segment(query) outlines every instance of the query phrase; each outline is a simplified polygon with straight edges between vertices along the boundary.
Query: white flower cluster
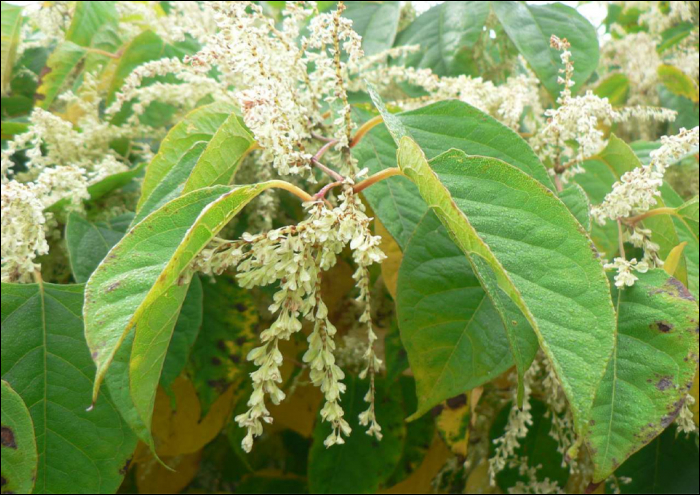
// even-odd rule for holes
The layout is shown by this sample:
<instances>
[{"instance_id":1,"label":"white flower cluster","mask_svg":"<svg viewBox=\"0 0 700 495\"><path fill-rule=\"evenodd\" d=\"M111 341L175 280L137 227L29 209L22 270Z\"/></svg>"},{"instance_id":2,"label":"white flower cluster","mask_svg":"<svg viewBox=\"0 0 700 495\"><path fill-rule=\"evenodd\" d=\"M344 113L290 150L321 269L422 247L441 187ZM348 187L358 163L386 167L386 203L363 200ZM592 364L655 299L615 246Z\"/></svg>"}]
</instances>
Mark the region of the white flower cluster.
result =
<instances>
[{"instance_id":1,"label":"white flower cluster","mask_svg":"<svg viewBox=\"0 0 700 495\"><path fill-rule=\"evenodd\" d=\"M575 83L573 79L574 69L569 42L552 34L550 42L552 47L562 52L560 56L563 66L558 82L564 86L557 100L558 107L544 112L547 119L546 123L529 142L543 161L549 162L553 173L561 174L562 180L567 183L574 175L582 172L581 163L605 147L606 141L602 126L609 126L616 122L626 122L632 117L644 120L671 121L675 119L675 112L664 109L637 106L616 110L609 102L607 98L601 98L589 91L580 96L573 96L571 90Z\"/></svg>"},{"instance_id":2,"label":"white flower cluster","mask_svg":"<svg viewBox=\"0 0 700 495\"><path fill-rule=\"evenodd\" d=\"M280 174L298 174L310 170L311 156L307 148L313 129L324 127L321 100L327 103L336 117L332 124L332 131L337 141L336 148L346 151L354 125L352 121L346 92L348 64L355 64L362 55L361 38L352 29L352 21L341 16L345 6L340 2L335 12L318 14L315 2L286 2L284 17L279 28L271 18L264 15L263 8L251 2L213 2L218 33L210 36L202 50L186 60L200 73L208 72L211 67L217 67L220 73L219 80L222 88L238 88L233 96L242 109L244 120L265 152L263 158L269 159ZM297 42L301 29L308 21L309 35Z\"/></svg>"},{"instance_id":3,"label":"white flower cluster","mask_svg":"<svg viewBox=\"0 0 700 495\"><path fill-rule=\"evenodd\" d=\"M44 214L44 204L38 197L33 184L23 184L16 181L10 181L2 184L1 199L1 240L2 282L28 282L32 280L32 275L38 268L34 261L36 257L48 253L49 248L45 235L46 218Z\"/></svg>"},{"instance_id":4,"label":"white flower cluster","mask_svg":"<svg viewBox=\"0 0 700 495\"><path fill-rule=\"evenodd\" d=\"M638 19L639 25L647 25L651 33L660 34L667 29L677 23L682 22L691 22L697 18L697 2L691 1L674 1L667 4L663 4L657 1L616 1L615 3L621 6L624 13L634 9L641 12Z\"/></svg>"},{"instance_id":5,"label":"white flower cluster","mask_svg":"<svg viewBox=\"0 0 700 495\"><path fill-rule=\"evenodd\" d=\"M332 424L332 431L324 443L328 446L344 443L343 436L348 436L351 430L340 404L340 398L345 389L343 372L336 363L334 354L336 329L328 318L328 310L321 298L321 272L329 269L336 264L338 254L349 244L358 269L354 276L360 290L360 298L366 306L360 321L367 325L369 345L366 354L367 366L362 375L370 375L370 390L365 398L370 406L360 417L361 424L370 426L367 433L382 438L374 413L374 372L381 364L374 354L373 345L376 339L369 316L369 275L367 267L384 259L384 255L379 248L380 238L370 234L368 218L359 199L348 186L339 199L341 205L329 210L322 201L306 204L310 217L298 225L275 230L256 236L245 234L240 242L228 243L217 242L195 261L194 268L209 273L220 273L231 267L238 267L237 278L242 287L262 286L280 282L279 290L275 293L270 311L279 313L277 320L260 335L262 345L252 350L247 358L259 367L253 374L253 392L248 402L249 410L235 418L239 425L249 430L241 446L249 452L255 437L261 435L263 430L262 422L273 422L265 403L265 396L269 396L272 403L277 404L286 397L280 388L282 356L278 348L278 341L286 340L302 329L301 317L314 322L313 332L308 337L309 347L303 359L309 365L311 381L323 391L325 403L320 416Z\"/></svg>"},{"instance_id":6,"label":"white flower cluster","mask_svg":"<svg viewBox=\"0 0 700 495\"><path fill-rule=\"evenodd\" d=\"M593 208L592 213L595 219L603 226L607 221L628 218L649 211L657 202L656 198L660 196L659 188L663 183L663 178L667 167L698 148L699 140L698 126L690 130L681 129L678 135L661 137L662 146L651 152L651 162L626 173L614 184L613 189L606 197L602 204Z\"/></svg>"},{"instance_id":7,"label":"white flower cluster","mask_svg":"<svg viewBox=\"0 0 700 495\"><path fill-rule=\"evenodd\" d=\"M641 31L640 32L627 34L620 38L613 38L604 45L602 51L602 65L606 67L617 67L628 78L630 85L630 92L628 98L628 104L639 104L652 102L656 103L658 97L656 88L659 81L657 69L663 63L657 51L657 46L660 41L660 37Z\"/></svg>"},{"instance_id":8,"label":"white flower cluster","mask_svg":"<svg viewBox=\"0 0 700 495\"><path fill-rule=\"evenodd\" d=\"M160 2L137 2L127 1L114 4L120 17L118 28L119 32L123 39L131 39L146 30L151 30L167 43L174 43L186 40L187 33L200 42L215 31L215 24L212 11L205 2L177 1L169 1L167 16Z\"/></svg>"},{"instance_id":9,"label":"white flower cluster","mask_svg":"<svg viewBox=\"0 0 700 495\"><path fill-rule=\"evenodd\" d=\"M530 120L529 124L533 127L538 124L543 111L539 93L539 80L523 65L525 73L509 77L504 84L498 85L482 78L463 75L452 77L439 77L429 69L419 69L394 65L376 68L365 73L363 77L379 87L387 87L396 82L406 82L420 87L429 92L429 96L414 99L402 100L395 102L406 110L430 103L448 99L459 99L489 114L511 128L519 130L521 126L521 120L526 112ZM417 48L413 46L403 47L404 53L409 53Z\"/></svg>"},{"instance_id":10,"label":"white flower cluster","mask_svg":"<svg viewBox=\"0 0 700 495\"><path fill-rule=\"evenodd\" d=\"M565 494L566 492L559 486L558 482L546 478L540 482L538 475L538 471L543 467L541 464L537 466L530 466L527 457L522 457L516 463L510 466L518 469L518 474L527 479L527 482L517 481L513 486L508 489L508 494Z\"/></svg>"},{"instance_id":11,"label":"white flower cluster","mask_svg":"<svg viewBox=\"0 0 700 495\"><path fill-rule=\"evenodd\" d=\"M170 104L184 110L189 110L195 107L204 97L209 96L216 101L233 101L232 95L216 80L193 70L177 58L173 57L147 62L136 68L125 80L113 103L104 111L107 115L112 116L121 110L126 102L136 100L132 107L132 113L129 118L132 125L137 125L139 116L143 114L152 102L157 101ZM176 83L157 82L144 86L145 79L172 74L180 82Z\"/></svg>"},{"instance_id":12,"label":"white flower cluster","mask_svg":"<svg viewBox=\"0 0 700 495\"><path fill-rule=\"evenodd\" d=\"M61 116L37 107L30 113L27 131L7 141L2 153L1 181L3 198L2 207L2 273L3 281L30 282L32 273L39 267L33 261L48 251L46 240L56 223L51 214L43 210L62 201L63 212L83 209L83 201L89 199L88 187L108 176L128 170L127 161L110 148L112 140L120 138L138 138L146 132L142 126L129 124L116 126L102 119L100 113L101 100L96 79L87 73L79 96L70 91L61 94L57 101L65 110ZM24 150L24 168L20 171L15 170L13 156ZM139 149L139 143L132 141L132 153L140 153L146 160L150 155L150 148Z\"/></svg>"},{"instance_id":13,"label":"white flower cluster","mask_svg":"<svg viewBox=\"0 0 700 495\"><path fill-rule=\"evenodd\" d=\"M15 136L2 151L2 176L4 181L13 167L11 158L18 151L25 150L28 172L19 178L25 180L33 180L47 168L62 166L71 166L84 170L86 178L90 184L110 175L128 170L126 163L110 146L113 141L121 138L134 139L153 134L153 130L134 122L118 126L102 118L100 114L101 98L97 79L87 74L78 96L70 90L60 95L58 100L65 108L64 118L58 115L37 107L32 112L29 118L29 127L26 133ZM150 158L149 148L138 149L138 143L134 143L132 153L141 153L144 160Z\"/></svg>"},{"instance_id":14,"label":"white flower cluster","mask_svg":"<svg viewBox=\"0 0 700 495\"><path fill-rule=\"evenodd\" d=\"M562 456L562 467L566 467L567 463L567 454L571 448L575 445L576 441L573 419L564 391L549 359L544 358L541 354L542 367L544 370L544 377L541 384L543 391L543 396L548 408L546 416L551 417L552 421L551 428L549 434L557 443L557 450ZM568 459L569 470L571 474L580 474L580 468L578 459Z\"/></svg>"},{"instance_id":15,"label":"white flower cluster","mask_svg":"<svg viewBox=\"0 0 700 495\"><path fill-rule=\"evenodd\" d=\"M310 85L309 90L318 94L325 94L325 100L335 112L337 116L333 123L335 128L335 137L338 142L336 146L340 149L347 148L350 142L352 130L355 126L351 117L351 108L348 102L346 84L344 80L347 76L347 64L357 64L359 60L364 54L361 47L361 38L352 28L352 21L341 16L346 6L341 2L335 12L318 15L311 20L309 27L310 35L308 39L303 41L311 50L307 51L305 55L306 63L315 65L315 70L309 75ZM347 55L347 63L340 58L344 51Z\"/></svg>"},{"instance_id":16,"label":"white flower cluster","mask_svg":"<svg viewBox=\"0 0 700 495\"><path fill-rule=\"evenodd\" d=\"M698 429L695 423L692 407L696 402L695 398L691 394L687 394L682 408L675 422L679 431L688 434L696 433Z\"/></svg>"},{"instance_id":17,"label":"white flower cluster","mask_svg":"<svg viewBox=\"0 0 700 495\"><path fill-rule=\"evenodd\" d=\"M543 161L547 161L553 165L553 170L563 172L565 181L580 171L580 164L605 146L604 134L600 128L600 124L610 125L615 121L622 120L622 115L614 110L606 98L600 98L589 91L582 96L573 97L571 90L575 83L573 79L574 69L570 50L570 42L552 35L550 45L561 52L560 56L563 66L558 82L564 86L557 101L559 107L545 111L547 121L544 127L538 131L530 143ZM570 161L562 163L564 157Z\"/></svg>"},{"instance_id":18,"label":"white flower cluster","mask_svg":"<svg viewBox=\"0 0 700 495\"><path fill-rule=\"evenodd\" d=\"M521 408L517 407L517 385L513 391L512 398L513 402L504 434L492 441L495 447L493 456L489 460L489 473L491 486L496 486L496 475L511 464L508 463L520 458L516 455L516 450L521 446L520 441L526 437L530 426L533 424L532 407L530 400L535 379L540 371L540 365L536 359L524 375L523 380L523 402Z\"/></svg>"},{"instance_id":19,"label":"white flower cluster","mask_svg":"<svg viewBox=\"0 0 700 495\"><path fill-rule=\"evenodd\" d=\"M682 129L676 136L665 136L661 138L662 146L651 152L651 160L648 165L644 165L626 173L614 184L613 189L606 197L602 204L592 207L591 212L594 219L602 226L610 220L621 222L645 213L656 205L665 172L669 166L698 148L699 140L698 126L690 130ZM651 240L651 232L643 228L635 220L625 224L624 240L644 249L644 259L639 262L635 259L627 260L623 257L616 258L613 262L605 265L605 269L616 269L618 273L615 278L617 287L632 286L637 279L633 271L643 273L652 267L661 267L663 263L658 256L659 246Z\"/></svg>"}]
</instances>

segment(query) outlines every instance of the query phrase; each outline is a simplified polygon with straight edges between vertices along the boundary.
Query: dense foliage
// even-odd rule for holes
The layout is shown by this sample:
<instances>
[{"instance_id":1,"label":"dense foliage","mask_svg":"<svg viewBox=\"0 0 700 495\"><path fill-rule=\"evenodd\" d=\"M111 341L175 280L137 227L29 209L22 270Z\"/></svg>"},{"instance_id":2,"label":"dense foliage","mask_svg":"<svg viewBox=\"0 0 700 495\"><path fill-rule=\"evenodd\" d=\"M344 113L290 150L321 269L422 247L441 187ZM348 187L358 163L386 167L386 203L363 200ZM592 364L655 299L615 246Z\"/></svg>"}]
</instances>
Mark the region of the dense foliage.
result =
<instances>
[{"instance_id":1,"label":"dense foliage","mask_svg":"<svg viewBox=\"0 0 700 495\"><path fill-rule=\"evenodd\" d=\"M443 2L417 15L411 2L87 2L49 2L23 7L2 1L2 493L330 493L698 493L698 2L585 2L607 12L599 27L569 5L532 2Z\"/></svg>"}]
</instances>

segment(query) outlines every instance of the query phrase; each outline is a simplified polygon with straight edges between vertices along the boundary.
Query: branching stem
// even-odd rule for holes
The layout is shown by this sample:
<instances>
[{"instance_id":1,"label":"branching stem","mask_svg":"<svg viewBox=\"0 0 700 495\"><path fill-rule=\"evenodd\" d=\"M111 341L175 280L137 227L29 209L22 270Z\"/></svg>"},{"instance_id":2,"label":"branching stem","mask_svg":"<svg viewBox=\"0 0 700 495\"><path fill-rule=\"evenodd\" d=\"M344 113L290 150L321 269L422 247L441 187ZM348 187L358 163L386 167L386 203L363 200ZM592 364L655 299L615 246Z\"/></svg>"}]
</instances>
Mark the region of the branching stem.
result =
<instances>
[{"instance_id":1,"label":"branching stem","mask_svg":"<svg viewBox=\"0 0 700 495\"><path fill-rule=\"evenodd\" d=\"M349 146L352 148L357 145L366 134L372 129L383 122L383 119L381 115L378 115L364 123L356 132L351 141Z\"/></svg>"},{"instance_id":2,"label":"branching stem","mask_svg":"<svg viewBox=\"0 0 700 495\"><path fill-rule=\"evenodd\" d=\"M358 193L376 183L391 177L399 175L403 175L403 172L398 168L395 167L386 169L373 175L361 182L357 184L353 187L353 192Z\"/></svg>"}]
</instances>

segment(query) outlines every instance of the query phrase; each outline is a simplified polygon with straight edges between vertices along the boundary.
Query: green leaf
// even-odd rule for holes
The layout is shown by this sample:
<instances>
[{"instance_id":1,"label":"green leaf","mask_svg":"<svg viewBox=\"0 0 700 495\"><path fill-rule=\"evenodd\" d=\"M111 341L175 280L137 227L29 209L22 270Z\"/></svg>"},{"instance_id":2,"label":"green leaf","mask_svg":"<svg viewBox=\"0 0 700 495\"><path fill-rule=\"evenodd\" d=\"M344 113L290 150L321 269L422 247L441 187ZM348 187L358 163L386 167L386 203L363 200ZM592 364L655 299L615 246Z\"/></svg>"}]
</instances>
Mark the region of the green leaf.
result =
<instances>
[{"instance_id":1,"label":"green leaf","mask_svg":"<svg viewBox=\"0 0 700 495\"><path fill-rule=\"evenodd\" d=\"M190 358L190 353L202 326L203 314L203 293L202 284L199 277L195 276L190 284L189 289L185 298L172 334L163 366L160 383L168 390L185 368Z\"/></svg>"},{"instance_id":2,"label":"green leaf","mask_svg":"<svg viewBox=\"0 0 700 495\"><path fill-rule=\"evenodd\" d=\"M220 276L212 280L203 279L204 306L202 328L193 347L188 369L205 413L209 408L230 386L234 386L248 377L246 356L256 343L255 329L259 319L255 303L249 291L238 287L234 279L224 276Z\"/></svg>"},{"instance_id":3,"label":"green leaf","mask_svg":"<svg viewBox=\"0 0 700 495\"><path fill-rule=\"evenodd\" d=\"M625 103L629 92L629 80L626 75L619 73L611 75L599 83L593 93L602 98L607 98L612 105L621 105Z\"/></svg>"},{"instance_id":4,"label":"green leaf","mask_svg":"<svg viewBox=\"0 0 700 495\"><path fill-rule=\"evenodd\" d=\"M700 108L697 102L680 95L673 94L665 85L659 85L658 87L660 106L676 111L677 115L675 120L669 124L669 134L675 134L679 132L681 128L691 129L698 125L700 118Z\"/></svg>"},{"instance_id":5,"label":"green leaf","mask_svg":"<svg viewBox=\"0 0 700 495\"><path fill-rule=\"evenodd\" d=\"M32 284L28 285L2 284L2 379L8 382L27 404L35 427L39 459L35 493L114 493L120 485L130 458L136 446L136 439L122 419L106 394L99 398L92 411L86 411L90 398L94 368L84 336L81 315L83 303L83 285Z\"/></svg>"},{"instance_id":6,"label":"green leaf","mask_svg":"<svg viewBox=\"0 0 700 495\"><path fill-rule=\"evenodd\" d=\"M38 105L42 108L46 109L50 107L56 97L67 82L70 75L74 73L79 64L87 53L86 49L70 41L66 41L62 43L52 52L47 61L47 72L41 79L41 83L37 91Z\"/></svg>"},{"instance_id":7,"label":"green leaf","mask_svg":"<svg viewBox=\"0 0 700 495\"><path fill-rule=\"evenodd\" d=\"M1 40L0 51L1 58L0 62L1 66L1 92L2 96L6 95L8 90L17 54L17 49L20 39L20 30L22 22L22 13L23 7L14 5L7 2L1 2L1 9L0 36Z\"/></svg>"},{"instance_id":8,"label":"green leaf","mask_svg":"<svg viewBox=\"0 0 700 495\"><path fill-rule=\"evenodd\" d=\"M364 432L366 428L359 424L358 415L368 408L364 398L370 383L351 376L347 376L345 380L347 388L341 399L346 418L353 430L345 445L326 448L323 443L331 431L330 424L318 418L313 437L313 443L309 456L308 480L310 493L376 493L389 478L396 468L401 456L406 433L401 398L401 388L394 386L388 386L382 378L376 378L376 402L382 406L376 409L377 419L382 428L383 439L378 441Z\"/></svg>"},{"instance_id":9,"label":"green leaf","mask_svg":"<svg viewBox=\"0 0 700 495\"><path fill-rule=\"evenodd\" d=\"M402 338L417 385L418 407L412 418L419 417L440 403L492 380L513 365L513 360L501 317L481 285L464 254L451 240L445 228L432 212L428 212L418 226L405 251L399 274L397 298L397 314ZM532 357L537 350L536 340Z\"/></svg>"},{"instance_id":10,"label":"green leaf","mask_svg":"<svg viewBox=\"0 0 700 495\"><path fill-rule=\"evenodd\" d=\"M674 428L668 428L650 444L630 458L616 473L617 478L629 478L629 483L619 483L621 493L626 494L646 493L651 494L693 494L698 493L700 485L698 466L700 460L696 440L693 436L678 435Z\"/></svg>"},{"instance_id":11,"label":"green leaf","mask_svg":"<svg viewBox=\"0 0 700 495\"><path fill-rule=\"evenodd\" d=\"M3 140L8 139L12 139L16 135L24 133L28 130L29 126L27 123L21 122L14 122L2 121L1 126L1 137Z\"/></svg>"},{"instance_id":12,"label":"green leaf","mask_svg":"<svg viewBox=\"0 0 700 495\"><path fill-rule=\"evenodd\" d=\"M693 232L692 223L685 221L681 218L671 217L675 227L679 242L687 242L687 245L683 252L688 275L687 279L688 283L687 287L694 296L696 300L700 300L700 278L699 274L700 268L700 242L697 233ZM683 205L683 199L669 186L666 183L661 189L663 203L669 207L674 208L681 208Z\"/></svg>"},{"instance_id":13,"label":"green leaf","mask_svg":"<svg viewBox=\"0 0 700 495\"><path fill-rule=\"evenodd\" d=\"M138 35L128 44L120 58L109 85L107 100L106 101L108 106L112 104L115 98L116 93L120 90L125 80L135 68L146 62L162 58L166 46L162 39L152 31L144 31Z\"/></svg>"},{"instance_id":14,"label":"green leaf","mask_svg":"<svg viewBox=\"0 0 700 495\"><path fill-rule=\"evenodd\" d=\"M590 213L591 206L587 194L581 186L575 183L570 184L559 193L559 197L566 206L587 232L590 232L592 227L592 221Z\"/></svg>"},{"instance_id":15,"label":"green leaf","mask_svg":"<svg viewBox=\"0 0 700 495\"><path fill-rule=\"evenodd\" d=\"M68 218L65 233L66 244L74 279L79 283L87 282L90 276L111 249L124 235L133 217L131 213L118 216L108 221L93 223L75 213L71 213Z\"/></svg>"},{"instance_id":16,"label":"green leaf","mask_svg":"<svg viewBox=\"0 0 700 495\"><path fill-rule=\"evenodd\" d=\"M215 185L228 185L232 180L243 158L257 145L254 139L241 122L236 114L232 112L212 137L184 185L183 194L193 191L200 188Z\"/></svg>"},{"instance_id":17,"label":"green leaf","mask_svg":"<svg viewBox=\"0 0 700 495\"><path fill-rule=\"evenodd\" d=\"M634 453L650 442L674 421L684 404L693 382L697 365L698 336L696 332L698 320L698 307L693 297L682 284L661 270L655 270L639 276L639 280L631 287L612 295L617 302L618 324L615 351L608 365L605 376L599 387L591 414L587 442L595 467L594 482L604 481L622 463Z\"/></svg>"},{"instance_id":18,"label":"green leaf","mask_svg":"<svg viewBox=\"0 0 700 495\"><path fill-rule=\"evenodd\" d=\"M594 72L598 64L599 54L598 38L595 28L574 8L558 3L543 5L535 5L517 1L500 1L491 3L493 9L508 36L528 63L553 98L557 98L563 88L558 82L562 66L559 51L550 47L550 39L552 35L567 39L571 45L572 60L575 64L575 70L573 92L580 90Z\"/></svg>"},{"instance_id":19,"label":"green leaf","mask_svg":"<svg viewBox=\"0 0 700 495\"><path fill-rule=\"evenodd\" d=\"M686 225L691 232L693 232L696 237L700 236L699 215L699 199L698 196L688 201L681 206L677 208L677 215Z\"/></svg>"},{"instance_id":20,"label":"green leaf","mask_svg":"<svg viewBox=\"0 0 700 495\"><path fill-rule=\"evenodd\" d=\"M410 422L406 426L406 435L400 460L390 478L385 481L384 486L392 487L406 479L419 468L424 460L434 438L436 427L434 418L429 414L419 420ZM417 409L418 403L415 380L407 376L399 376L394 386L400 388L402 397L403 415Z\"/></svg>"},{"instance_id":21,"label":"green leaf","mask_svg":"<svg viewBox=\"0 0 700 495\"><path fill-rule=\"evenodd\" d=\"M233 111L233 107L223 104L211 104L196 109L187 114L180 122L171 129L161 143L158 154L152 159L147 168L137 209L137 220L146 216L139 215L146 202L156 189L160 188L158 195L151 202L149 214L166 197L170 198L180 193L173 192L183 185L190 173L187 169L190 165L195 166L191 161L191 155L185 163L180 163L187 152L198 142L210 142L216 133ZM167 176L172 173L172 177Z\"/></svg>"},{"instance_id":22,"label":"green leaf","mask_svg":"<svg viewBox=\"0 0 700 495\"><path fill-rule=\"evenodd\" d=\"M352 29L362 37L362 47L365 55L371 56L387 50L393 46L398 27L400 12L400 1L355 1L346 3L347 7L343 15L353 21Z\"/></svg>"},{"instance_id":23,"label":"green leaf","mask_svg":"<svg viewBox=\"0 0 700 495\"><path fill-rule=\"evenodd\" d=\"M595 393L613 349L615 320L608 282L594 247L585 232L563 203L549 190L517 168L492 158L470 156L455 150L440 155L429 164L422 151L410 138L404 137L399 145L398 162L403 173L417 185L423 198L447 228L452 238L474 264L479 259L482 282L485 278L482 267L489 267L498 286L517 306L535 330L543 350L551 362L569 401L577 430L580 434L586 429Z\"/></svg>"},{"instance_id":24,"label":"green leaf","mask_svg":"<svg viewBox=\"0 0 700 495\"><path fill-rule=\"evenodd\" d=\"M608 146L596 156L583 163L584 173L576 176L576 182L584 188L593 204L599 204L603 202L607 194L613 189L613 185L627 172L643 165L632 148L614 135L610 135ZM668 216L657 216L646 219L644 226L652 231L652 238L660 247L659 253L661 258L665 259L671 251L681 242L672 219ZM609 222L604 226L593 224L591 235L602 256L611 259L618 253L619 249L617 226L614 222ZM686 261L682 260L679 266L679 277L683 283L687 283L687 274ZM658 207L665 207L663 198L657 198Z\"/></svg>"},{"instance_id":25,"label":"green leaf","mask_svg":"<svg viewBox=\"0 0 700 495\"><path fill-rule=\"evenodd\" d=\"M168 203L139 223L113 248L91 277L87 285L84 311L86 326L85 335L97 368L94 392L95 398L101 382L107 375L110 390L120 410L130 424L144 441L150 442L150 424L156 390L173 329L188 287L186 271L194 258L225 225L252 199L264 190L274 186L274 182L238 187L215 186L194 191ZM128 343L119 359L122 364L111 375L106 373L125 339ZM128 372L123 368L128 362Z\"/></svg>"},{"instance_id":26,"label":"green leaf","mask_svg":"<svg viewBox=\"0 0 700 495\"><path fill-rule=\"evenodd\" d=\"M665 64L658 66L657 72L660 80L673 94L681 96L690 100L696 103L698 102L698 84L677 67Z\"/></svg>"},{"instance_id":27,"label":"green leaf","mask_svg":"<svg viewBox=\"0 0 700 495\"><path fill-rule=\"evenodd\" d=\"M2 380L2 409L1 413L2 435L2 493L31 493L35 481L38 459L36 442L33 424L30 414L23 400L12 388L7 382Z\"/></svg>"},{"instance_id":28,"label":"green leaf","mask_svg":"<svg viewBox=\"0 0 700 495\"><path fill-rule=\"evenodd\" d=\"M679 44L683 40L687 38L694 30L695 26L692 22L681 22L665 30L661 34L662 39L656 50L661 53Z\"/></svg>"},{"instance_id":29,"label":"green leaf","mask_svg":"<svg viewBox=\"0 0 700 495\"><path fill-rule=\"evenodd\" d=\"M440 76L456 76L468 72L469 65L463 60L481 36L490 10L489 2L467 1L452 1L438 4L419 16L397 36L395 46L420 45L420 51L407 57L406 65L419 68L428 68Z\"/></svg>"},{"instance_id":30,"label":"green leaf","mask_svg":"<svg viewBox=\"0 0 700 495\"><path fill-rule=\"evenodd\" d=\"M144 200L133 220L133 224L136 224L168 202L178 197L182 194L185 183L192 172L207 146L207 141L197 141L181 156L177 162L166 174L155 187L149 197ZM143 199L143 186L141 198ZM160 149L163 150L162 144Z\"/></svg>"},{"instance_id":31,"label":"green leaf","mask_svg":"<svg viewBox=\"0 0 700 495\"><path fill-rule=\"evenodd\" d=\"M66 40L85 47L90 46L94 35L106 24L116 26L118 22L119 18L114 2L110 1L82 1L77 2L71 23L66 35Z\"/></svg>"},{"instance_id":32,"label":"green leaf","mask_svg":"<svg viewBox=\"0 0 700 495\"><path fill-rule=\"evenodd\" d=\"M518 134L489 116L465 103L457 101L443 101L419 109L394 115L383 112L384 121L393 122L390 127L402 126L405 134L410 136L425 149L427 156L431 158L452 148L459 149L471 155L479 155L497 158L511 164L534 177L547 187L554 190L548 173L529 146ZM404 177L394 177L376 184L363 193L381 221L403 250L427 208L414 185ZM384 126L378 126L364 137L362 141L353 149L354 156L373 173L396 166L396 145Z\"/></svg>"}]
</instances>

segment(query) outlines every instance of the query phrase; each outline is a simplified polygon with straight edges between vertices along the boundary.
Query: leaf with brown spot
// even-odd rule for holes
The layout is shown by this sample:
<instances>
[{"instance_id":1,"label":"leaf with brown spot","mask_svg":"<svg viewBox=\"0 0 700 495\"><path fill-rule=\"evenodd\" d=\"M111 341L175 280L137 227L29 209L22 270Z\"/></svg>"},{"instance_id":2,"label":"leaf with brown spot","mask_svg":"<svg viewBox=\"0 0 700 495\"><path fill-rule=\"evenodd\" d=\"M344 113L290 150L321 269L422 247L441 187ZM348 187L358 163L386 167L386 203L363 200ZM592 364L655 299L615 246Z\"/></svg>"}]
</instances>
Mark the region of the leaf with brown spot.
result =
<instances>
[{"instance_id":1,"label":"leaf with brown spot","mask_svg":"<svg viewBox=\"0 0 700 495\"><path fill-rule=\"evenodd\" d=\"M697 356L693 359L693 352L697 352L698 336L696 332L698 308L695 302L679 296L676 286L677 282L660 269L639 275L639 279L633 287L617 292L615 297L618 302L618 327L615 351L607 369L605 377L598 390L591 416L592 422L586 439L595 467L594 482L603 481L634 453L650 442L674 421L679 412L692 385L697 363Z\"/></svg>"},{"instance_id":2,"label":"leaf with brown spot","mask_svg":"<svg viewBox=\"0 0 700 495\"><path fill-rule=\"evenodd\" d=\"M468 450L470 429L472 418L472 408L465 394L461 395L447 401L436 419L436 426L441 436L452 452L462 458L466 458Z\"/></svg>"},{"instance_id":3,"label":"leaf with brown spot","mask_svg":"<svg viewBox=\"0 0 700 495\"><path fill-rule=\"evenodd\" d=\"M2 385L1 437L2 451L2 493L31 493L33 487L36 474L38 459L34 428L30 414L23 400L4 379Z\"/></svg>"}]
</instances>

